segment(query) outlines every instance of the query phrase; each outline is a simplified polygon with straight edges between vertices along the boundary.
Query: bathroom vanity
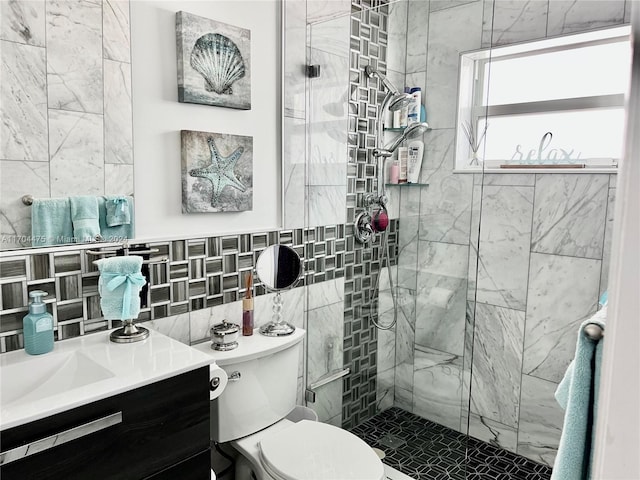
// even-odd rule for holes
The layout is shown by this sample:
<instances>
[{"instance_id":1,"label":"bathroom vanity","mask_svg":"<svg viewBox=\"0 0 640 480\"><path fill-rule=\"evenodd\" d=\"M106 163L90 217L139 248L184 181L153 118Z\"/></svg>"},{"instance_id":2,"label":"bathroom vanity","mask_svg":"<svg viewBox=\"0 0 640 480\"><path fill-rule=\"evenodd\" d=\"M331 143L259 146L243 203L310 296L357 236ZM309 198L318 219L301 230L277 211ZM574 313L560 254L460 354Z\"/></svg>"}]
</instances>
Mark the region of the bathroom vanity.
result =
<instances>
[{"instance_id":1,"label":"bathroom vanity","mask_svg":"<svg viewBox=\"0 0 640 480\"><path fill-rule=\"evenodd\" d=\"M2 431L0 435L0 476L3 480L44 479L171 479L202 480L210 478L209 405L209 367L211 357L153 331L149 339L138 344L118 345L109 342L107 332L56 343L56 348L51 356L29 357L23 352L12 352L2 356ZM47 363L56 368L42 372ZM26 374L28 368L33 372L30 382Z\"/></svg>"}]
</instances>

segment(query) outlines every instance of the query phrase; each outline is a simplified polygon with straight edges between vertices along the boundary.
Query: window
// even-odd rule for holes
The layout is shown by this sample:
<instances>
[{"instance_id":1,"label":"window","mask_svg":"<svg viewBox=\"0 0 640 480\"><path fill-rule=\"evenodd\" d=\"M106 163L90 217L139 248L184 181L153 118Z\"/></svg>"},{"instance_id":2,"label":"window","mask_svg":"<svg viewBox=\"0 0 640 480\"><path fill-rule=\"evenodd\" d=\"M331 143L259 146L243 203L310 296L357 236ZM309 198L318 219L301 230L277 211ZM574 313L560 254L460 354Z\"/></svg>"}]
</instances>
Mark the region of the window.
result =
<instances>
[{"instance_id":1,"label":"window","mask_svg":"<svg viewBox=\"0 0 640 480\"><path fill-rule=\"evenodd\" d=\"M533 42L461 54L456 152L456 170L476 170L484 165L486 169L533 168L567 168L614 169L622 153L624 129L624 98L630 78L631 58L630 31L628 26L565 36ZM476 149L481 162L475 167L472 143ZM469 131L476 141L469 142Z\"/></svg>"}]
</instances>

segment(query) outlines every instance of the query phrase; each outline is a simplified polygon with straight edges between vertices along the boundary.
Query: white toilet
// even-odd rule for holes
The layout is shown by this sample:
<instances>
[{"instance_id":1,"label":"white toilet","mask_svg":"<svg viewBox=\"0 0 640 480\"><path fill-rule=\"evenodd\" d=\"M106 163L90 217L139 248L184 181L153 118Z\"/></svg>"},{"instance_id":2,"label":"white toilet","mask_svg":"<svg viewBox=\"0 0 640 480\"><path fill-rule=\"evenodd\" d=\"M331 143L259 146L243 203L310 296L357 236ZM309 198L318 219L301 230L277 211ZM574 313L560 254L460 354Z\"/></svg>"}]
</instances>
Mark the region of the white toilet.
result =
<instances>
[{"instance_id":1,"label":"white toilet","mask_svg":"<svg viewBox=\"0 0 640 480\"><path fill-rule=\"evenodd\" d=\"M385 478L383 464L373 450L363 441L349 432L335 426L308 420L293 422L285 417L296 407L297 377L301 343L305 334L305 330L297 329L292 335L281 337L267 337L256 333L252 336L239 338L239 347L230 351L213 351L208 343L195 347L214 356L217 365L224 369L230 379L219 397L211 402L211 438L217 442L227 442L240 454L236 463L236 480L250 480L252 471L257 480L381 480Z\"/></svg>"}]
</instances>

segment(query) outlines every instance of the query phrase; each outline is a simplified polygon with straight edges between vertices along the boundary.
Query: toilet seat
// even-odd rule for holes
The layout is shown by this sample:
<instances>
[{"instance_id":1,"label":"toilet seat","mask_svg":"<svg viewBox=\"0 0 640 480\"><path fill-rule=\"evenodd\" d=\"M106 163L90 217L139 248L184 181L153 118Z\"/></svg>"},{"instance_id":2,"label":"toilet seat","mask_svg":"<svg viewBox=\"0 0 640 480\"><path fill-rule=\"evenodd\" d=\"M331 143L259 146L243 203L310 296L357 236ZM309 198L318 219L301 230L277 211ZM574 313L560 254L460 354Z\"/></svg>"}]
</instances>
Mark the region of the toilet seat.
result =
<instances>
[{"instance_id":1,"label":"toilet seat","mask_svg":"<svg viewBox=\"0 0 640 480\"><path fill-rule=\"evenodd\" d=\"M363 441L353 434L335 426L307 420L303 420L288 427L277 431L264 438L259 442L260 456L263 466L272 477L282 480L381 480L385 477L383 464L373 450Z\"/></svg>"}]
</instances>

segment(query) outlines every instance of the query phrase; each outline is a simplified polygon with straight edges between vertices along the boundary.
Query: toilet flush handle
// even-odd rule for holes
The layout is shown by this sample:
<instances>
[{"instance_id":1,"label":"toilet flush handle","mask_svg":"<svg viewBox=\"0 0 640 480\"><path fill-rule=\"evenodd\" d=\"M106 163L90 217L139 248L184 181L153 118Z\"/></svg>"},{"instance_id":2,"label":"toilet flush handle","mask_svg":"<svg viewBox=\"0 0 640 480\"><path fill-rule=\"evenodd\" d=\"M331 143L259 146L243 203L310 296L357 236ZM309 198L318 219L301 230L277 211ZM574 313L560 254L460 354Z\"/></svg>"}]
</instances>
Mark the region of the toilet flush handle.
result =
<instances>
[{"instance_id":1,"label":"toilet flush handle","mask_svg":"<svg viewBox=\"0 0 640 480\"><path fill-rule=\"evenodd\" d=\"M228 381L239 381L241 378L241 374L239 371L235 371L228 376Z\"/></svg>"}]
</instances>

